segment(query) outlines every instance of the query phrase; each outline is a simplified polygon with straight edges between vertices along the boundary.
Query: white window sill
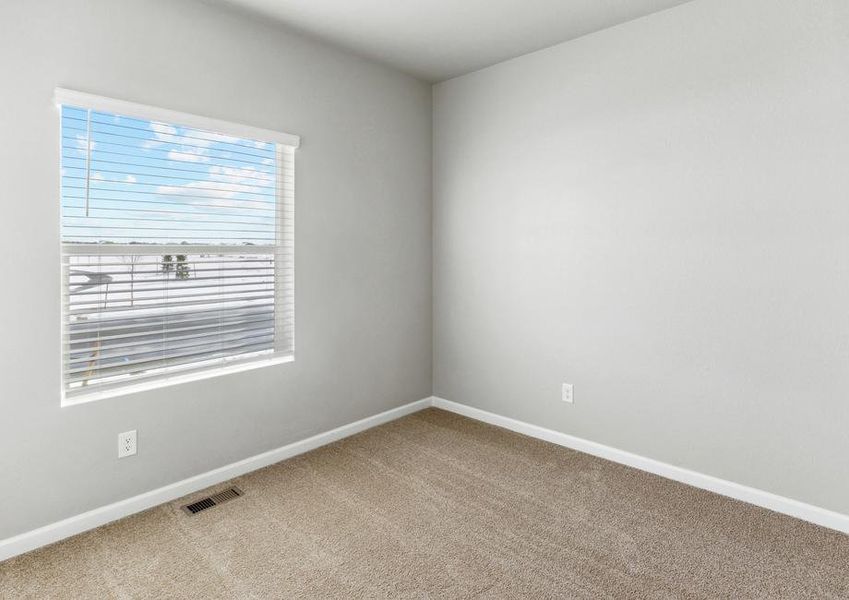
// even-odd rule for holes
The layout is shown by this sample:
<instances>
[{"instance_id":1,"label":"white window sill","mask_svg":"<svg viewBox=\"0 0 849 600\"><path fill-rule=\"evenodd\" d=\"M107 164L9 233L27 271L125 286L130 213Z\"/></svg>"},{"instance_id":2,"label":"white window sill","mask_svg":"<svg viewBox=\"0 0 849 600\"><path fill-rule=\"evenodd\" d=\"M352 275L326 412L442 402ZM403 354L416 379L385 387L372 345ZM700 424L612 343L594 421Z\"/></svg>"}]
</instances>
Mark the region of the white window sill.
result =
<instances>
[{"instance_id":1,"label":"white window sill","mask_svg":"<svg viewBox=\"0 0 849 600\"><path fill-rule=\"evenodd\" d=\"M93 401L127 395L171 386L189 382L202 380L216 377L295 361L293 354L261 359L186 373L179 373L148 381L141 382L103 390L96 390L89 393L75 395L67 399L62 392L61 406L65 407L88 403Z\"/></svg>"}]
</instances>

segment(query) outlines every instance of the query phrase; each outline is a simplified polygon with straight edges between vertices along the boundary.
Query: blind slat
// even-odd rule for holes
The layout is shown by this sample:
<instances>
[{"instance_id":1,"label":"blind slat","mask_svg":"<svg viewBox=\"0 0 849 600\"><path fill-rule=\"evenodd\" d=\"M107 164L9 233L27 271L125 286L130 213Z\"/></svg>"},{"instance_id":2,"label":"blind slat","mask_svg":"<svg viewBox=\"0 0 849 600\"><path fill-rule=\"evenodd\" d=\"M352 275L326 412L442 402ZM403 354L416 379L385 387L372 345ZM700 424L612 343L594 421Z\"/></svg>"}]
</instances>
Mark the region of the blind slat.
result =
<instances>
[{"instance_id":1,"label":"blind slat","mask_svg":"<svg viewBox=\"0 0 849 600\"><path fill-rule=\"evenodd\" d=\"M146 133L155 133L159 141L177 146L205 149L209 148L209 141L227 148L220 151L255 158L262 160L267 160L271 158L269 155L257 154L253 152L246 152L250 147L231 144L227 142L211 140L185 135L165 133L151 129ZM146 141L151 137L105 131L99 128L93 128L90 132L93 138L107 136L111 139L118 138L129 141L133 140ZM87 133L87 129L67 125L63 125L64 131Z\"/></svg>"},{"instance_id":2,"label":"blind slat","mask_svg":"<svg viewBox=\"0 0 849 600\"><path fill-rule=\"evenodd\" d=\"M171 303L167 302L162 302L136 307L137 310L145 309L172 308L183 308L201 305L208 305L213 303L203 300L197 300L193 301L188 301ZM109 309L90 309L75 311L69 311L70 316L74 316L100 314L127 313L133 308L121 306ZM272 295L231 297L230 301L246 302L250 301L271 300L275 299L273 293Z\"/></svg>"},{"instance_id":3,"label":"blind slat","mask_svg":"<svg viewBox=\"0 0 849 600\"><path fill-rule=\"evenodd\" d=\"M146 121L130 118L129 121L144 124L144 126L135 126L124 123L109 122L109 120L97 119L104 114L95 112L90 120L80 118L69 115L63 115L63 120L85 123L91 122L91 126L100 125L123 130L132 130L150 133L152 129L160 136L166 135L176 137L181 140L188 139L198 139L206 143L213 141L226 146L237 146L242 148L256 150L272 145L262 141L262 147L257 146L255 142L250 145L241 143L238 138L212 133L188 135L177 135L176 131L172 133L163 133L161 127L172 127L171 125L157 121ZM256 156L268 158L273 157L273 152ZM99 132L98 128L92 127L91 132ZM198 131L192 128L193 133Z\"/></svg>"},{"instance_id":4,"label":"blind slat","mask_svg":"<svg viewBox=\"0 0 849 600\"><path fill-rule=\"evenodd\" d=\"M234 221L226 216L222 215L222 220L208 220L192 219L194 224L202 223L226 226L236 224L240 224L258 226L268 226L268 223L243 221ZM127 217L114 217L89 215L87 218L85 215L74 215L64 214L65 217L76 219L91 219L101 221L127 221ZM173 223L175 218L132 217L134 222L152 222ZM64 210L84 210L84 207L75 207L65 206ZM257 219L271 219L274 217L268 216L256 216ZM109 210L99 208L95 210ZM175 213L180 214L184 215L187 213ZM147 211L138 211L141 212L149 212Z\"/></svg>"},{"instance_id":5,"label":"blind slat","mask_svg":"<svg viewBox=\"0 0 849 600\"><path fill-rule=\"evenodd\" d=\"M86 338L70 336L68 347L64 352L68 354L90 351L95 345L101 350L144 344L146 341L139 338L149 338L164 337L176 340L185 337L190 337L195 334L199 335L214 334L215 332L237 330L250 330L258 327L273 326L275 321L274 317L267 317L262 319L237 321L220 324L211 324L185 327L163 328L150 327L143 331L107 336L99 336ZM182 336L186 332L194 332Z\"/></svg>"},{"instance_id":6,"label":"blind slat","mask_svg":"<svg viewBox=\"0 0 849 600\"><path fill-rule=\"evenodd\" d=\"M266 319L268 314L275 318L275 304L268 303L247 307L238 307L234 308L222 307L195 310L178 313L169 313L166 317L161 316L138 318L122 318L100 319L96 321L88 320L81 320L70 325L62 335L72 338L85 334L98 333L101 339L134 335L126 330L151 327L161 327L193 323L191 327L200 326L204 323L225 321L229 319L239 319L257 316ZM115 334L114 331L125 331L125 334ZM90 338L77 338L84 342ZM97 335L89 339L98 339Z\"/></svg>"},{"instance_id":7,"label":"blind slat","mask_svg":"<svg viewBox=\"0 0 849 600\"><path fill-rule=\"evenodd\" d=\"M76 372L66 371L66 380L71 383L109 376L124 375L135 370L172 366L176 364L186 364L217 357L223 357L248 352L255 352L261 350L272 350L269 343L265 342L234 344L229 348L220 350L198 351L187 353L177 353L158 359L153 359L141 361L128 365L90 370L82 369Z\"/></svg>"},{"instance_id":8,"label":"blind slat","mask_svg":"<svg viewBox=\"0 0 849 600\"><path fill-rule=\"evenodd\" d=\"M147 205L163 205L198 208L216 208L221 209L221 205L211 204L204 204L190 201L200 199L204 201L214 199L214 196L199 196L191 194L183 194L176 198L165 200L139 200L131 198L117 198L111 197L107 198L95 196L89 197L64 195L65 200L78 200L83 201L87 200L101 202L116 202ZM230 199L229 202L227 215L233 215L235 210L249 210L261 212L276 212L274 208L268 208L270 203L252 200ZM159 198L169 198L168 194L164 195L154 192L134 191L133 194L140 194L153 195ZM253 206L259 203L263 206ZM75 189L84 189L77 186ZM250 216L251 212L244 215ZM76 206L72 208L81 208ZM101 190L93 190L96 192Z\"/></svg>"},{"instance_id":9,"label":"blind slat","mask_svg":"<svg viewBox=\"0 0 849 600\"><path fill-rule=\"evenodd\" d=\"M122 161L114 161L98 158L92 161L94 169L101 173L111 173L123 175L152 176L179 178L162 172L163 171L195 175L187 180L195 181L197 177L209 174L209 170L188 169L184 167L170 167ZM238 179L262 182L255 185L262 187L274 187L274 176L272 172L264 171L258 171L253 168L244 168L224 166L219 166L215 173L216 178ZM62 154L66 169L74 169L80 171L85 171L85 158L80 156L71 156ZM158 171L158 173L148 173L131 169L129 167L136 167ZM84 165L76 166L67 163L67 161L80 161ZM94 163L100 164L115 165L105 168L95 166ZM116 169L118 165L122 169ZM182 175L179 179L185 179ZM256 175L266 175L261 177Z\"/></svg>"},{"instance_id":10,"label":"blind slat","mask_svg":"<svg viewBox=\"0 0 849 600\"><path fill-rule=\"evenodd\" d=\"M235 353L247 348L252 350L263 349L271 350L273 334L268 334L263 336L251 337L246 337L238 343L230 344L223 349L218 343L201 344L189 349L176 349L169 353L157 353L156 357L137 358L130 360L117 360L114 364L107 361L103 364L97 362L96 366L83 366L65 369L65 374L69 377L77 377L82 376L86 378L96 377L100 378L106 375L117 375L135 371L149 369L151 365L162 366L191 357L197 360L216 356L225 355L230 352ZM185 350L181 352L176 350Z\"/></svg>"},{"instance_id":11,"label":"blind slat","mask_svg":"<svg viewBox=\"0 0 849 600\"><path fill-rule=\"evenodd\" d=\"M144 287L153 284L167 283L172 280L165 278L140 278L154 274L161 274L154 271L148 271L143 273L124 272L130 279L134 276L141 279L128 281L122 280L117 281L113 279L110 280L110 291L130 292L134 289L138 292L166 291L174 288L173 286L151 287ZM225 284L220 283L223 280L237 279L244 280L244 285L255 285L259 283L274 283L274 273L262 272L264 273L233 275L222 275L218 277L204 276L191 278L192 286L182 286L178 289L185 289L189 287L219 287L223 285L230 286L239 285L238 281ZM72 273L70 285L84 287L88 285L87 281L81 278L99 275L98 273L86 274L85 275ZM93 291L65 292L68 294L77 296L94 294L103 295L104 291ZM203 282L210 281L219 283L197 284L197 282ZM110 272L108 277L112 278L115 274ZM206 274L213 270L205 270ZM126 288L120 288L116 286L126 286ZM193 275L198 271L192 270ZM79 281L72 280L79 277Z\"/></svg>"},{"instance_id":12,"label":"blind slat","mask_svg":"<svg viewBox=\"0 0 849 600\"><path fill-rule=\"evenodd\" d=\"M69 364L101 362L108 359L121 358L123 364L127 364L126 359L138 355L156 353L160 348L177 349L190 346L195 347L205 344L220 344L233 341L260 336L273 335L274 325L273 321L265 325L249 328L233 328L216 332L199 333L194 335L176 336L171 337L164 334L159 334L162 339L144 340L138 340L124 344L115 344L108 346L95 345L86 349L74 350L65 353Z\"/></svg>"}]
</instances>

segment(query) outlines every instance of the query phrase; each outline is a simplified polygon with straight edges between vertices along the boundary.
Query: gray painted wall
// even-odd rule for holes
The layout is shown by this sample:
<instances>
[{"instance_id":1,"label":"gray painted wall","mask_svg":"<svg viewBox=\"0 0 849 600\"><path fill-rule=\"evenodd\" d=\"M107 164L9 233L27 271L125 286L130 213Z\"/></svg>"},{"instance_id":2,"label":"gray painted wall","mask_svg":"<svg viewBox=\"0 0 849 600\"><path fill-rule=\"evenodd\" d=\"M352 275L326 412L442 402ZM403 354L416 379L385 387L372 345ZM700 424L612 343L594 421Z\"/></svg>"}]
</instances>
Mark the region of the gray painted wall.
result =
<instances>
[{"instance_id":1,"label":"gray painted wall","mask_svg":"<svg viewBox=\"0 0 849 600\"><path fill-rule=\"evenodd\" d=\"M431 87L406 76L210 4L163 0L12 0L0 4L0 128L4 141L0 146L0 270L2 274L0 368L0 539L233 462L431 394ZM58 86L299 134L304 142L297 155L297 355L294 363L60 409L58 114L52 103L53 87ZM117 460L117 432L138 428L139 454L133 458Z\"/></svg>"},{"instance_id":2,"label":"gray painted wall","mask_svg":"<svg viewBox=\"0 0 849 600\"><path fill-rule=\"evenodd\" d=\"M434 394L446 398L845 513L849 511L849 201L849 17L845 0L700 0L437 85L434 92ZM559 402L562 381L575 384L575 405Z\"/></svg>"}]
</instances>

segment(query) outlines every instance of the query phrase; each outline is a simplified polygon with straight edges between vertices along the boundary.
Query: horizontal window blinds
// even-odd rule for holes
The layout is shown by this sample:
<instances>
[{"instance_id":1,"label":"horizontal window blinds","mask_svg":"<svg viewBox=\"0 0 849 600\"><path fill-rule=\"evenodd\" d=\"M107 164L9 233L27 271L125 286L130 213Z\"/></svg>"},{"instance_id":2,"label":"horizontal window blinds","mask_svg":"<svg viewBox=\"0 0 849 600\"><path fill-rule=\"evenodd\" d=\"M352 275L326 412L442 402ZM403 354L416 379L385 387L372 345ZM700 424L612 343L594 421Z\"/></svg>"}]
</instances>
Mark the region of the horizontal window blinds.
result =
<instances>
[{"instance_id":1,"label":"horizontal window blinds","mask_svg":"<svg viewBox=\"0 0 849 600\"><path fill-rule=\"evenodd\" d=\"M61 218L63 305L63 373L65 398L196 371L291 354L294 349L294 146L269 142L67 104L61 107Z\"/></svg>"}]
</instances>

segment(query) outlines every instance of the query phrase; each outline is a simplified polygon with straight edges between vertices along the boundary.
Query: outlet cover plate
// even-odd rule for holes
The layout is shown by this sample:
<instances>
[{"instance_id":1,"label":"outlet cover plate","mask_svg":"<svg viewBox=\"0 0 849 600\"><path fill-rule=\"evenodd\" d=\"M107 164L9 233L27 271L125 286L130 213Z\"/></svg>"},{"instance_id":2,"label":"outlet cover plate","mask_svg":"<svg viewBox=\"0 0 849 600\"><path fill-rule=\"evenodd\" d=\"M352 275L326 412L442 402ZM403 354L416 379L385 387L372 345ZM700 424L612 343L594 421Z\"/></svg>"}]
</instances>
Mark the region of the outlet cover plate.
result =
<instances>
[{"instance_id":1,"label":"outlet cover plate","mask_svg":"<svg viewBox=\"0 0 849 600\"><path fill-rule=\"evenodd\" d=\"M568 383L562 383L562 402L573 403L573 388L572 384Z\"/></svg>"},{"instance_id":2,"label":"outlet cover plate","mask_svg":"<svg viewBox=\"0 0 849 600\"><path fill-rule=\"evenodd\" d=\"M118 434L118 457L122 458L134 455L137 453L137 431L135 430L125 432Z\"/></svg>"}]
</instances>

